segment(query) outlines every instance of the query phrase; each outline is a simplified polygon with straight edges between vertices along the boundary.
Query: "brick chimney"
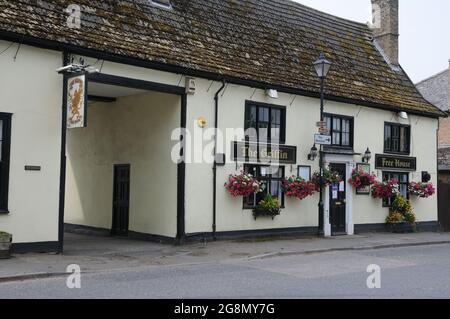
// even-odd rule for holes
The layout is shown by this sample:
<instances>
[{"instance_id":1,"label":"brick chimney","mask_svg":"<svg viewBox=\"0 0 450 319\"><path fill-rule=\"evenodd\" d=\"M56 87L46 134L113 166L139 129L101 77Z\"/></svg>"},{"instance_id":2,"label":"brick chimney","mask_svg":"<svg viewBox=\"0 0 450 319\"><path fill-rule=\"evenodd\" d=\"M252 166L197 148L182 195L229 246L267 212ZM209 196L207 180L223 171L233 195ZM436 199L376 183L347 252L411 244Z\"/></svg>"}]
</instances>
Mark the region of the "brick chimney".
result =
<instances>
[{"instance_id":1,"label":"brick chimney","mask_svg":"<svg viewBox=\"0 0 450 319\"><path fill-rule=\"evenodd\" d=\"M399 5L398 0L371 0L373 13L373 22L372 26L374 38L379 46L384 52L384 54L390 64L397 66L399 65Z\"/></svg>"}]
</instances>

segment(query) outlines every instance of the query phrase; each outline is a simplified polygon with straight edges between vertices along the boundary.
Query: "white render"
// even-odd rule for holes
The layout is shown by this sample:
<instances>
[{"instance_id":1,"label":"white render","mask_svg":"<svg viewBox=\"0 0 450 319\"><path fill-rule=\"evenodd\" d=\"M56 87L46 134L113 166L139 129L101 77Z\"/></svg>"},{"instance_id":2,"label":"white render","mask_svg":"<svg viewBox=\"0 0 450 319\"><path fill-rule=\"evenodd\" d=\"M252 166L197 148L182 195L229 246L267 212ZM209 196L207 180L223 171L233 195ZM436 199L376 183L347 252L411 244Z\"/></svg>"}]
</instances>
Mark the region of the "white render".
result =
<instances>
[{"instance_id":1,"label":"white render","mask_svg":"<svg viewBox=\"0 0 450 319\"><path fill-rule=\"evenodd\" d=\"M177 165L171 161L172 142L170 142L172 130L180 125L180 98L174 95L152 92L120 98L115 102L111 103L94 102L89 105L88 128L69 130L67 138L67 169L65 223L107 229L111 229L113 205L113 165L118 164L131 164L130 205L130 231L164 236L173 238L176 234L177 198Z\"/></svg>"},{"instance_id":2,"label":"white render","mask_svg":"<svg viewBox=\"0 0 450 319\"><path fill-rule=\"evenodd\" d=\"M0 56L0 112L13 112L10 185L9 194L10 215L0 215L0 230L12 232L15 243L57 241L58 221L61 133L62 77L54 71L62 64L62 53L34 48L22 45L16 62L13 61L14 49ZM156 122L161 115L161 130L152 132L152 139L158 139L162 152L169 152L173 144L166 128L179 126L180 116L174 105L180 107L179 97L150 93L146 95L120 98L116 106L97 104L90 109L89 129L69 132L68 139L66 222L104 228L111 228L112 202L112 164L130 160L114 154L112 145L104 145L86 136L92 131L110 137L119 132L117 125L129 103L137 105L130 119L140 118L146 110L139 110L140 106L161 99L160 111L154 113ZM318 160L311 162L307 160L319 116L319 100L280 92L278 99L271 99L261 90L230 83L219 97L219 129L244 127L245 100L286 106L287 114L286 145L298 146L298 156L296 165L286 165L286 176L297 174L297 165L312 166L313 172L318 170ZM349 104L327 101L324 112L354 116L354 151L363 154L368 146L373 154L383 154L384 122L397 122L411 125L411 157L417 157L417 171L410 174L410 181L420 181L422 171L428 171L432 176L432 183L437 184L436 134L439 120L411 115L408 120L401 120L392 112ZM132 169L133 195L131 210L138 212L139 217L130 220L130 231L175 237L176 228L176 193L165 194L158 192L158 201L143 200L145 194L151 193L152 187L145 178L139 180L139 176L153 176L155 169L150 160L157 161L162 175L169 174L169 187L176 190L176 166L166 161L171 158L169 153L152 159L150 152L140 154L142 144L151 137L140 130L147 121L141 121L138 127L126 125L120 128L125 135L123 142L137 142L131 149L122 149L141 164L136 172ZM251 210L242 210L242 200L230 197L223 186L229 174L237 173L244 168L242 163L235 164L227 153L227 164L217 170L217 232L289 228L318 227L318 195L300 201L286 198L286 207L276 219L254 219ZM213 177L212 164L186 164L185 224L187 234L208 233L212 231L212 218L213 202L212 183ZM347 232L352 235L355 225L384 223L388 210L382 207L381 201L366 195L356 195L349 185L347 205ZM199 117L205 117L208 129L214 126L214 95L222 83L196 78L196 94L187 96L187 127L193 131ZM186 83L181 75L105 61L102 73L178 86ZM419 222L437 221L437 195L429 199L412 200ZM91 142L80 145L82 151L95 157L102 164L95 167L87 166L75 173L79 153L71 150L83 135ZM91 182L95 193L91 198L87 197L76 183L77 178ZM348 173L352 166L361 161L361 155L345 159ZM42 165L41 172L25 172L24 165ZM374 155L370 166L381 179L381 171L375 171ZM94 63L98 59L86 58L87 63ZM101 122L101 116L108 118L110 123ZM0 41L0 47L5 47L9 43Z\"/></svg>"},{"instance_id":3,"label":"white render","mask_svg":"<svg viewBox=\"0 0 450 319\"><path fill-rule=\"evenodd\" d=\"M0 112L12 113L11 151L9 185L9 215L0 215L0 230L12 233L14 243L58 241L58 223L61 129L62 80L54 71L61 66L62 54L55 51L44 50L22 45L15 62L13 58L17 50L17 44L12 48L0 56ZM41 166L42 170L38 172L25 171L25 165ZM11 42L0 41L0 48L6 48Z\"/></svg>"}]
</instances>

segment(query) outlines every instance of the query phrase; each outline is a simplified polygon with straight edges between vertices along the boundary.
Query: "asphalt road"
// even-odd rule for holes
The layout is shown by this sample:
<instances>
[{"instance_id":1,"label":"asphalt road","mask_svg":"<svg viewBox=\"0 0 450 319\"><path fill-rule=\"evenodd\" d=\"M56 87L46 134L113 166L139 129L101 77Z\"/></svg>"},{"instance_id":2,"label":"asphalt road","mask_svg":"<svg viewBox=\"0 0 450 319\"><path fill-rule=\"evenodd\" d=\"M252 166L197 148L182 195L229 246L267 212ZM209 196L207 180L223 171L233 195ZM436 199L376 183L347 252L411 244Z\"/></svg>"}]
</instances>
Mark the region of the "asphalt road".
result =
<instances>
[{"instance_id":1,"label":"asphalt road","mask_svg":"<svg viewBox=\"0 0 450 319\"><path fill-rule=\"evenodd\" d=\"M271 258L259 260L238 260L178 266L151 266L144 268L90 274L81 273L81 289L68 289L66 285L67 277L52 278L4 283L0 283L0 299L15 298L195 298L356 298L450 298L450 245L429 246L350 252L335 252L319 254ZM371 289L367 288L367 267L372 264L379 265L381 269L381 289Z\"/></svg>"}]
</instances>

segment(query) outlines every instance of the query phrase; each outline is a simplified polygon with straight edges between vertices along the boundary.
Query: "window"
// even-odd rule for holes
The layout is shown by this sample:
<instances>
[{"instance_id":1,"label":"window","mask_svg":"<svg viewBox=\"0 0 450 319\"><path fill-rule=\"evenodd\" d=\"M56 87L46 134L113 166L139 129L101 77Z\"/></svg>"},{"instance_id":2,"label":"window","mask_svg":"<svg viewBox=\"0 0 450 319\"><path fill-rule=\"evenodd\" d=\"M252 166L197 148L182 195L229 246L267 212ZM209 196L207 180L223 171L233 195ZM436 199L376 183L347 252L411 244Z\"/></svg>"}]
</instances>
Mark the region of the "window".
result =
<instances>
[{"instance_id":1,"label":"window","mask_svg":"<svg viewBox=\"0 0 450 319\"><path fill-rule=\"evenodd\" d=\"M247 102L245 114L245 129L248 133L247 138L251 141L275 143L285 143L285 117L286 111L283 107Z\"/></svg>"},{"instance_id":2,"label":"window","mask_svg":"<svg viewBox=\"0 0 450 319\"><path fill-rule=\"evenodd\" d=\"M262 193L253 194L248 197L244 199L244 209L250 209L255 208L262 199L269 193L273 196L274 199L278 199L281 205L284 206L284 195L282 191L282 184L284 177L284 167L258 166L260 165L245 165L245 172L254 176L262 183Z\"/></svg>"},{"instance_id":3,"label":"window","mask_svg":"<svg viewBox=\"0 0 450 319\"><path fill-rule=\"evenodd\" d=\"M385 153L391 153L410 154L410 126L401 125L397 124L386 123L385 128L384 137L385 135L384 144L384 149Z\"/></svg>"},{"instance_id":4,"label":"window","mask_svg":"<svg viewBox=\"0 0 450 319\"><path fill-rule=\"evenodd\" d=\"M299 177L306 181L310 181L311 179L311 166L299 166L298 169L298 177Z\"/></svg>"},{"instance_id":5,"label":"window","mask_svg":"<svg viewBox=\"0 0 450 319\"><path fill-rule=\"evenodd\" d=\"M11 126L11 114L0 113L0 213L8 213L8 199L9 177L10 146Z\"/></svg>"},{"instance_id":6,"label":"window","mask_svg":"<svg viewBox=\"0 0 450 319\"><path fill-rule=\"evenodd\" d=\"M332 146L348 148L353 148L353 118L342 116L334 115L330 115L326 114L324 118L331 136L332 136Z\"/></svg>"},{"instance_id":7,"label":"window","mask_svg":"<svg viewBox=\"0 0 450 319\"><path fill-rule=\"evenodd\" d=\"M409 198L408 188L409 180L409 174L407 173L384 172L383 172L383 181L388 181L391 179L395 179L398 181L400 188L400 194L405 198ZM383 202L383 206L388 207L390 207L394 199L390 199L392 200L387 200Z\"/></svg>"}]
</instances>

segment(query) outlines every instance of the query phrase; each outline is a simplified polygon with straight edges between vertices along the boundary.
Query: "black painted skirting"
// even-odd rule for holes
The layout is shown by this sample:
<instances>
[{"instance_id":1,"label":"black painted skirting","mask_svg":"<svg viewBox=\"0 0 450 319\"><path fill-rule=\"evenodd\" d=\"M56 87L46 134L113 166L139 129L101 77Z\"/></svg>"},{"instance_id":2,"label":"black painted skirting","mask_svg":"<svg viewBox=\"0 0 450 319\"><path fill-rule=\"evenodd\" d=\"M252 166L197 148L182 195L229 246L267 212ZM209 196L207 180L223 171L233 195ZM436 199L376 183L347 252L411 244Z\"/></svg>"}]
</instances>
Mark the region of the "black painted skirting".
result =
<instances>
[{"instance_id":1,"label":"black painted skirting","mask_svg":"<svg viewBox=\"0 0 450 319\"><path fill-rule=\"evenodd\" d=\"M216 239L219 240L247 239L255 239L265 237L282 237L313 236L317 236L318 232L318 227L301 227L299 228L286 228L274 229L254 230L238 231L216 232ZM193 234L187 234L185 238L185 242L189 242L208 241L213 240L213 233L197 233Z\"/></svg>"},{"instance_id":2,"label":"black painted skirting","mask_svg":"<svg viewBox=\"0 0 450 319\"><path fill-rule=\"evenodd\" d=\"M361 224L359 225L355 225L354 229L356 234L364 233L377 232L390 232L388 227L384 224ZM416 230L419 232L439 232L440 230L440 226L439 222L435 221L433 222L421 222L417 223Z\"/></svg>"},{"instance_id":3,"label":"black painted skirting","mask_svg":"<svg viewBox=\"0 0 450 319\"><path fill-rule=\"evenodd\" d=\"M75 234L86 235L90 236L113 237L111 234L111 230L103 228L94 227L81 225L69 224L65 224L65 232ZM129 231L126 238L140 240L144 241L155 242L165 244L175 244L177 239L159 235L146 234L132 231ZM121 236L116 236L119 238Z\"/></svg>"},{"instance_id":4,"label":"black painted skirting","mask_svg":"<svg viewBox=\"0 0 450 319\"><path fill-rule=\"evenodd\" d=\"M258 230L236 231L217 232L215 239L212 232L186 234L182 242L179 242L176 238L172 238L158 235L147 234L130 231L127 238L133 239L159 243L164 244L181 244L192 243L216 240L256 239L267 237L308 237L317 236L318 232L317 227L301 227L299 228L290 228L270 229ZM111 236L111 230L79 225L65 224L65 231L71 233L96 236ZM355 226L355 234L377 232L390 232L385 224L361 224ZM417 231L422 232L438 232L440 229L438 222L422 222L417 224Z\"/></svg>"},{"instance_id":5,"label":"black painted skirting","mask_svg":"<svg viewBox=\"0 0 450 319\"><path fill-rule=\"evenodd\" d=\"M58 241L53 241L55 242L46 242L24 243L13 243L11 248L11 252L14 253L52 253L56 252L57 253L61 251L61 249L60 245Z\"/></svg>"}]
</instances>

